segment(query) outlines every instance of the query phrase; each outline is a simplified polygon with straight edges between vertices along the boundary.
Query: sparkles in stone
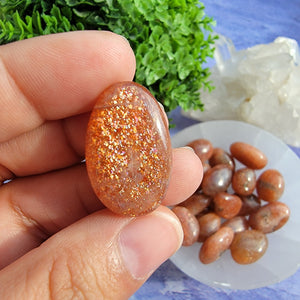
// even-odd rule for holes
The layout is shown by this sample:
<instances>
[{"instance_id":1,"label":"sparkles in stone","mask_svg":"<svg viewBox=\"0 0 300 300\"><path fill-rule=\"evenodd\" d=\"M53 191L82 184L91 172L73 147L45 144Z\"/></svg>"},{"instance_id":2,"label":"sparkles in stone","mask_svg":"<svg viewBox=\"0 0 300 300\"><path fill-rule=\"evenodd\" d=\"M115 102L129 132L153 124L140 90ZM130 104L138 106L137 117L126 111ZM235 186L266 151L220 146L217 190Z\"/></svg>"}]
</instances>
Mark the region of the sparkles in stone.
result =
<instances>
[{"instance_id":1,"label":"sparkles in stone","mask_svg":"<svg viewBox=\"0 0 300 300\"><path fill-rule=\"evenodd\" d=\"M162 111L157 102L148 90L138 84L131 82L121 82L111 86L100 95L92 112L88 126L86 141L86 163L89 177L94 191L103 204L115 213L134 216L145 214L155 209L161 202L165 195L170 175L172 153L168 127Z\"/></svg>"}]
</instances>

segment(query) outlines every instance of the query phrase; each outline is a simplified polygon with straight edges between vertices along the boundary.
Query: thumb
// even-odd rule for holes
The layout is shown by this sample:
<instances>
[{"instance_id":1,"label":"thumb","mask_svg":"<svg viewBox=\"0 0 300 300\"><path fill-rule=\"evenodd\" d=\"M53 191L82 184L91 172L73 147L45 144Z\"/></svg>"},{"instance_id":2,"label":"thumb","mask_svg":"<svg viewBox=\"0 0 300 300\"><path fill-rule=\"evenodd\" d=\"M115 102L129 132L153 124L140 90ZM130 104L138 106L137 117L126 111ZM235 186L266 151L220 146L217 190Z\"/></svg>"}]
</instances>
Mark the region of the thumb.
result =
<instances>
[{"instance_id":1,"label":"thumb","mask_svg":"<svg viewBox=\"0 0 300 300\"><path fill-rule=\"evenodd\" d=\"M107 210L103 210L93 214L68 227L56 234L46 241L39 247L31 251L4 269L0 273L0 286L5 287L0 289L0 299L127 299L143 284L156 268L173 254L181 246L183 234L179 221L168 208L161 206L150 214L136 218L120 217Z\"/></svg>"}]
</instances>

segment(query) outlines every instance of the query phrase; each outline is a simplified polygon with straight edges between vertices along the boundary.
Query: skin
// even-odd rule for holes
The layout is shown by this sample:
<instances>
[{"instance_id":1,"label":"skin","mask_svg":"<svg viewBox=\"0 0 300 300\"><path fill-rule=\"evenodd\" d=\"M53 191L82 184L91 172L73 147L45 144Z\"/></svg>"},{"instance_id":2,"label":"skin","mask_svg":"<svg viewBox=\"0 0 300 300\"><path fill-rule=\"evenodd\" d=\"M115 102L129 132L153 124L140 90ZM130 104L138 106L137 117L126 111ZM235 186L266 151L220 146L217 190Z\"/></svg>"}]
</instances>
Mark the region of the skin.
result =
<instances>
[{"instance_id":1,"label":"skin","mask_svg":"<svg viewBox=\"0 0 300 300\"><path fill-rule=\"evenodd\" d=\"M81 162L84 156L85 133L89 115L98 94L112 83L133 79L135 71L135 57L127 41L119 36L108 32L89 31L59 34L36 38L0 46L0 180L15 178L10 183L0 185L0 287L0 299L127 299L146 281L156 268L173 254L182 243L182 230L177 218L165 205L174 205L186 199L195 191L202 179L202 164L193 151L185 148L173 150L173 167L167 194L162 206L148 215L136 218L118 216L105 209L93 192L88 179L85 165Z\"/></svg>"}]
</instances>

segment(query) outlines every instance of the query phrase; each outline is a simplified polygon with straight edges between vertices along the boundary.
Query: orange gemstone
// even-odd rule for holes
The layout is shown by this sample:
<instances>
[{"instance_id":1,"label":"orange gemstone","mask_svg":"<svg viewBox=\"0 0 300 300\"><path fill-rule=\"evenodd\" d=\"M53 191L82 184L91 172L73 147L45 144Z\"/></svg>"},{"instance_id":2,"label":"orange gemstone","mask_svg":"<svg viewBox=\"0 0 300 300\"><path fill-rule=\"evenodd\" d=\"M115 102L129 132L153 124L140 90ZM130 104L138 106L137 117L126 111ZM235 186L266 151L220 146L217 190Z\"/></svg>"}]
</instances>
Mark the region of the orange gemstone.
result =
<instances>
[{"instance_id":1,"label":"orange gemstone","mask_svg":"<svg viewBox=\"0 0 300 300\"><path fill-rule=\"evenodd\" d=\"M206 239L202 245L200 249L199 256L200 261L204 264L208 264L213 262L217 260L222 254L223 252L229 248L231 244L234 237L234 231L229 227L222 227Z\"/></svg>"},{"instance_id":2,"label":"orange gemstone","mask_svg":"<svg viewBox=\"0 0 300 300\"><path fill-rule=\"evenodd\" d=\"M261 151L255 147L249 144L241 142L236 142L230 145L230 151L233 157L249 168L252 169L256 170L257 169L261 169L265 167L268 161L266 155Z\"/></svg>"},{"instance_id":3,"label":"orange gemstone","mask_svg":"<svg viewBox=\"0 0 300 300\"><path fill-rule=\"evenodd\" d=\"M256 175L254 170L247 168L241 168L234 173L232 179L232 187L235 192L239 195L242 196L246 196L251 195L254 190L255 190L256 184Z\"/></svg>"},{"instance_id":4,"label":"orange gemstone","mask_svg":"<svg viewBox=\"0 0 300 300\"><path fill-rule=\"evenodd\" d=\"M197 139L186 145L190 147L191 147L202 162L204 162L210 158L213 152L213 146L209 140L203 139Z\"/></svg>"},{"instance_id":5,"label":"orange gemstone","mask_svg":"<svg viewBox=\"0 0 300 300\"><path fill-rule=\"evenodd\" d=\"M250 264L255 262L263 256L266 251L268 247L268 240L265 234L259 231L255 230L245 230L235 234L234 238L230 247L232 257L237 263L242 264Z\"/></svg>"},{"instance_id":6,"label":"orange gemstone","mask_svg":"<svg viewBox=\"0 0 300 300\"><path fill-rule=\"evenodd\" d=\"M182 246L190 246L194 244L197 240L199 236L199 225L198 221L194 215L185 207L179 206L175 206L172 210L174 213L178 218L181 224L184 235Z\"/></svg>"},{"instance_id":7,"label":"orange gemstone","mask_svg":"<svg viewBox=\"0 0 300 300\"><path fill-rule=\"evenodd\" d=\"M228 166L233 170L235 169L235 163L233 158L231 155L221 148L217 148L219 147L215 148L214 147L212 155L209 159L209 165L212 167L216 165L223 164L227 165Z\"/></svg>"},{"instance_id":8,"label":"orange gemstone","mask_svg":"<svg viewBox=\"0 0 300 300\"><path fill-rule=\"evenodd\" d=\"M273 169L269 169L265 171L259 176L256 186L257 192L259 197L264 200L269 202L276 201L281 197L284 191L285 185L284 179L282 175L278 170Z\"/></svg>"},{"instance_id":9,"label":"orange gemstone","mask_svg":"<svg viewBox=\"0 0 300 300\"><path fill-rule=\"evenodd\" d=\"M86 165L92 186L96 194L103 204L115 213L133 216L145 214L155 209L160 203L165 195L170 176L172 157L171 145L167 122L163 112L158 103L148 90L136 83L130 82L122 82L113 85L106 89L99 97L91 114L86 136Z\"/></svg>"},{"instance_id":10,"label":"orange gemstone","mask_svg":"<svg viewBox=\"0 0 300 300\"><path fill-rule=\"evenodd\" d=\"M252 228L260 231L264 233L270 233L275 231L279 229L286 224L289 219L290 215L290 210L288 206L284 203L277 201L275 201L261 207L254 213L249 216L249 224Z\"/></svg>"},{"instance_id":11,"label":"orange gemstone","mask_svg":"<svg viewBox=\"0 0 300 300\"><path fill-rule=\"evenodd\" d=\"M242 206L242 201L239 196L227 193L228 192L219 192L214 196L213 200L214 206L214 210L216 214L223 218L228 219L235 217L239 212Z\"/></svg>"},{"instance_id":12,"label":"orange gemstone","mask_svg":"<svg viewBox=\"0 0 300 300\"><path fill-rule=\"evenodd\" d=\"M213 167L207 171L205 172L201 185L203 193L210 196L213 196L220 192L226 191L231 182L232 176L232 169L227 165L220 164Z\"/></svg>"}]
</instances>

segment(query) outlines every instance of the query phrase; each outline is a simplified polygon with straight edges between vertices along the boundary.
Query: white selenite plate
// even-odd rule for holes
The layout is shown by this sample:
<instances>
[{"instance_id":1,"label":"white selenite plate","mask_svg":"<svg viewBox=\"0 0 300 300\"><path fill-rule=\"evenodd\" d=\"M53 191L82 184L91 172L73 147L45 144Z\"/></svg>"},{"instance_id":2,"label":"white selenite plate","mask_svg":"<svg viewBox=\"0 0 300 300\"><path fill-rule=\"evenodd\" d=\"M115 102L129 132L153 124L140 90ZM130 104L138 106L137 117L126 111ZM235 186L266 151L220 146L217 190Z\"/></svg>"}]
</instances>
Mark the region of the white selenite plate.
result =
<instances>
[{"instance_id":1,"label":"white selenite plate","mask_svg":"<svg viewBox=\"0 0 300 300\"><path fill-rule=\"evenodd\" d=\"M238 141L246 142L256 147L265 153L268 158L268 164L263 170L257 171L257 178L262 171L270 168L279 170L285 179L285 190L280 200L289 206L291 213L289 221L282 228L275 232L267 235L269 243L269 247L263 257L255 263L248 265L238 265L232 258L229 250L224 253L218 260L213 263L205 265L200 262L198 257L201 244L197 243L189 247L181 247L170 259L178 268L191 277L205 284L216 287L247 290L267 286L278 282L290 276L297 271L300 263L300 160L297 156L288 146L275 136L261 129L247 123L236 121L224 121L220 120L200 123L187 128L181 131L172 137L172 147L178 147L183 146L195 139L204 138L210 140L214 147L220 147L229 152L229 147L231 143Z\"/></svg>"}]
</instances>

